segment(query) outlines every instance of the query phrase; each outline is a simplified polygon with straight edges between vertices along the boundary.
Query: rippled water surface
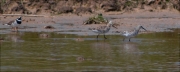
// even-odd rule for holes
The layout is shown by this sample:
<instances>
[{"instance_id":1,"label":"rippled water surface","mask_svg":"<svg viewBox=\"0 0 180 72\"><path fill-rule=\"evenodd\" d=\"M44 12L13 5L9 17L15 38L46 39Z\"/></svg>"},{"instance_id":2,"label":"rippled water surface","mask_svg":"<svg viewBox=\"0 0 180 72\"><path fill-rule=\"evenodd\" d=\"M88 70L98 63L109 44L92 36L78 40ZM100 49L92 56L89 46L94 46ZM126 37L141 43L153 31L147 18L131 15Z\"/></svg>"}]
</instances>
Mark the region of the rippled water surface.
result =
<instances>
[{"instance_id":1,"label":"rippled water surface","mask_svg":"<svg viewBox=\"0 0 180 72\"><path fill-rule=\"evenodd\" d=\"M95 36L82 36L66 34L49 33L27 32L20 32L16 33L14 32L7 34L1 34L1 37L5 39L1 43L1 65L0 70L3 71L113 71L111 72L129 71L179 71L180 64L179 59L179 36L178 31L180 30L176 28L174 32L165 32L157 33L141 34L136 37L131 39L131 42L126 41L124 42L122 41L123 37L116 35L109 35L105 36L109 39L105 40L104 41L103 36L99 36L99 40L97 41Z\"/></svg>"}]
</instances>

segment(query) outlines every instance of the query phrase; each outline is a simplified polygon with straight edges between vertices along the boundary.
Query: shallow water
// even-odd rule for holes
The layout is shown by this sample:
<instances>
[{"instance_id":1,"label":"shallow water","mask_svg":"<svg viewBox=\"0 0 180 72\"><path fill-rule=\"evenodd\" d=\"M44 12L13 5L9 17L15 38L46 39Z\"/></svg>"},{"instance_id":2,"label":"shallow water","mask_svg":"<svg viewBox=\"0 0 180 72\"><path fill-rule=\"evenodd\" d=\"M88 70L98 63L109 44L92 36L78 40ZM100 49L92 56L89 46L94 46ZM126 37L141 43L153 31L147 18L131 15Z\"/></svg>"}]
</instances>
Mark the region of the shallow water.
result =
<instances>
[{"instance_id":1,"label":"shallow water","mask_svg":"<svg viewBox=\"0 0 180 72\"><path fill-rule=\"evenodd\" d=\"M105 40L104 41L103 36L99 36L99 40L97 41L95 36L81 36L69 34L46 33L34 32L22 32L14 33L14 32L7 34L1 34L1 37L5 39L1 43L1 71L110 71L114 72L127 71L168 71L172 72L173 71L179 71L180 64L179 59L179 29L175 29L174 32L163 32L157 33L141 34L136 37L131 39L131 43L127 40L124 42L122 41L123 37L116 35L109 35L105 36L109 39Z\"/></svg>"}]
</instances>

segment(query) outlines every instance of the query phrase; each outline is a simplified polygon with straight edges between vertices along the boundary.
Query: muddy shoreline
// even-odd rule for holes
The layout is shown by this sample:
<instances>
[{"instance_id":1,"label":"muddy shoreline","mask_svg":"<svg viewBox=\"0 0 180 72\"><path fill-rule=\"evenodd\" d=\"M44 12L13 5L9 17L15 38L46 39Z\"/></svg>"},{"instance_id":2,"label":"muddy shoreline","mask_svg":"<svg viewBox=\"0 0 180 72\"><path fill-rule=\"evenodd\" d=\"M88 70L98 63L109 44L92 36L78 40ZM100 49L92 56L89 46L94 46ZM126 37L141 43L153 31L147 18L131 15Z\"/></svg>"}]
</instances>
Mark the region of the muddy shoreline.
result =
<instances>
[{"instance_id":1,"label":"muddy shoreline","mask_svg":"<svg viewBox=\"0 0 180 72\"><path fill-rule=\"evenodd\" d=\"M171 11L163 11L159 12L141 12L127 13L113 12L103 13L103 16L107 19L113 21L113 23L119 24L118 29L112 28L109 33L106 34L110 35L117 34L119 33L113 33L117 31L133 30L137 25L141 25L147 29L149 31L147 32L141 32L144 33L155 32L172 31L169 29L174 28L180 28L180 14L179 12ZM101 26L106 24L99 24L83 25L83 22L89 18L97 14L84 14L80 16L73 14L63 14L54 16L36 17L25 17L24 15L22 24L20 27L19 31L26 32L53 32L69 34L86 35L95 35L95 33L91 32L88 28ZM4 34L12 32L10 28L10 27L2 25L3 24L11 20L15 19L19 16L6 16L0 15L0 34ZM46 29L43 27L48 25L50 25L54 27L56 29Z\"/></svg>"}]
</instances>

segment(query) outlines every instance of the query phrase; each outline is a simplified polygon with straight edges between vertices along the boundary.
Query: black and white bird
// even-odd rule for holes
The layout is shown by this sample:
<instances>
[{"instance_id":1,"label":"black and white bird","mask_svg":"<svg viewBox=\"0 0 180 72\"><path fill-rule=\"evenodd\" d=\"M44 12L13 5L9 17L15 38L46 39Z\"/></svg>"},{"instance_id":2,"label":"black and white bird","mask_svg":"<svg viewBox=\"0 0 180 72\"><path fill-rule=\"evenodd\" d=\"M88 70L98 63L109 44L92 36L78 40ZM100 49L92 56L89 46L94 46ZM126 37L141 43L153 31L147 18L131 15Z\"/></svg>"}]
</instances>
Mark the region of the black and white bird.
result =
<instances>
[{"instance_id":1,"label":"black and white bird","mask_svg":"<svg viewBox=\"0 0 180 72\"><path fill-rule=\"evenodd\" d=\"M22 22L22 18L20 17L15 20L13 20L5 24L2 25L7 25L11 27L12 27L13 30L18 31L18 28Z\"/></svg>"}]
</instances>

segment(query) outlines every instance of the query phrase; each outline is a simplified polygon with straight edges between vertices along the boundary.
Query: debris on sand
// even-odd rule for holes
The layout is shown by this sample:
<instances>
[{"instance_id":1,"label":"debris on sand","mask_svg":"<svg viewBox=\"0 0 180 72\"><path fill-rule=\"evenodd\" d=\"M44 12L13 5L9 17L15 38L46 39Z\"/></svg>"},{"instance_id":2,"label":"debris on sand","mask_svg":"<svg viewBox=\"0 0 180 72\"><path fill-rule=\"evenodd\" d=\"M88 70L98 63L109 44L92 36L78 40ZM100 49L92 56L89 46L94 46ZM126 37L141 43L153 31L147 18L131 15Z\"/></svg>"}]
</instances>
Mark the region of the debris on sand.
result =
<instances>
[{"instance_id":1,"label":"debris on sand","mask_svg":"<svg viewBox=\"0 0 180 72\"><path fill-rule=\"evenodd\" d=\"M96 16L92 17L91 17L83 23L84 25L91 24L98 24L107 23L108 21L108 20L104 18L102 14L101 13Z\"/></svg>"},{"instance_id":2,"label":"debris on sand","mask_svg":"<svg viewBox=\"0 0 180 72\"><path fill-rule=\"evenodd\" d=\"M49 26L44 26L44 29L56 29L52 26L48 25Z\"/></svg>"}]
</instances>

